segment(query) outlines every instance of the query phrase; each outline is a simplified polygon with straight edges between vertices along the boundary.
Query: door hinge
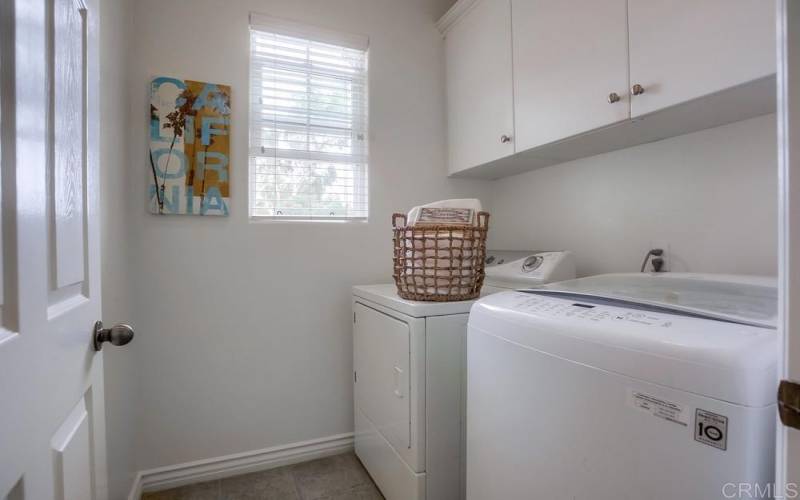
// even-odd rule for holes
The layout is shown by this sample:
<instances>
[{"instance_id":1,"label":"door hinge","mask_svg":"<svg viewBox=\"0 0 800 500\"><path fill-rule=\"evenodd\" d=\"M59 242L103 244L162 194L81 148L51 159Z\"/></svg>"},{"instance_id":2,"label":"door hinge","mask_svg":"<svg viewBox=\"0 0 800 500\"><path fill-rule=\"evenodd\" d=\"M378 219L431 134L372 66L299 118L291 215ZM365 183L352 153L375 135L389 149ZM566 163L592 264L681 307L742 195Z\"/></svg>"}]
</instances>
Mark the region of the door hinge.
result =
<instances>
[{"instance_id":1,"label":"door hinge","mask_svg":"<svg viewBox=\"0 0 800 500\"><path fill-rule=\"evenodd\" d=\"M354 383L357 383L357 371L354 371Z\"/></svg>"},{"instance_id":2,"label":"door hinge","mask_svg":"<svg viewBox=\"0 0 800 500\"><path fill-rule=\"evenodd\" d=\"M355 325L356 321L356 313L354 310L353 315L353 322Z\"/></svg>"},{"instance_id":3,"label":"door hinge","mask_svg":"<svg viewBox=\"0 0 800 500\"><path fill-rule=\"evenodd\" d=\"M782 422L785 426L797 429L800 429L800 383L785 380L780 381L778 393L778 411Z\"/></svg>"}]
</instances>

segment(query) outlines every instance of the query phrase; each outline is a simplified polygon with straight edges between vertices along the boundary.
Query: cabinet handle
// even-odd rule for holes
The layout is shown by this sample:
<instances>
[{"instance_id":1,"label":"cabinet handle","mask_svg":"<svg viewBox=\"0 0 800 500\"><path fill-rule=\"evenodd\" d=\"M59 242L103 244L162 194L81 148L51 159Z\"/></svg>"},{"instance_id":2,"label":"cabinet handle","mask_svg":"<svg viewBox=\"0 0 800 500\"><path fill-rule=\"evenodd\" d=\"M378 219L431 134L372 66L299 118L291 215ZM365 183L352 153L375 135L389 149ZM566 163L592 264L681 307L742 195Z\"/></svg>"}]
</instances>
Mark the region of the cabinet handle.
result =
<instances>
[{"instance_id":1,"label":"cabinet handle","mask_svg":"<svg viewBox=\"0 0 800 500\"><path fill-rule=\"evenodd\" d=\"M511 142L512 138L509 136L504 134L500 138L500 142L504 144Z\"/></svg>"},{"instance_id":2,"label":"cabinet handle","mask_svg":"<svg viewBox=\"0 0 800 500\"><path fill-rule=\"evenodd\" d=\"M608 95L607 101L608 99L608 103L613 104L620 101L620 97L617 93L613 92Z\"/></svg>"},{"instance_id":3,"label":"cabinet handle","mask_svg":"<svg viewBox=\"0 0 800 500\"><path fill-rule=\"evenodd\" d=\"M646 91L645 90L643 86L639 84L634 84L631 88L631 94L635 96L637 96L642 94Z\"/></svg>"}]
</instances>

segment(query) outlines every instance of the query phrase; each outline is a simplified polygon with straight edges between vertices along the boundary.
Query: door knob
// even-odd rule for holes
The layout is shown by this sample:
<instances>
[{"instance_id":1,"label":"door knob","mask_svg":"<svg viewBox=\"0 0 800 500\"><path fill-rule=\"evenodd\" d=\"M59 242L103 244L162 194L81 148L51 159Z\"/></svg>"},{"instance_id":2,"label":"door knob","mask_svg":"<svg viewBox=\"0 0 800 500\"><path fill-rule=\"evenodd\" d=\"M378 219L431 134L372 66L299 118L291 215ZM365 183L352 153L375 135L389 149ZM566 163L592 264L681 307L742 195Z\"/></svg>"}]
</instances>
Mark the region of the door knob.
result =
<instances>
[{"instance_id":1,"label":"door knob","mask_svg":"<svg viewBox=\"0 0 800 500\"><path fill-rule=\"evenodd\" d=\"M500 142L504 144L511 142L512 138L509 136L504 134L500 138Z\"/></svg>"},{"instance_id":2,"label":"door knob","mask_svg":"<svg viewBox=\"0 0 800 500\"><path fill-rule=\"evenodd\" d=\"M635 96L637 96L642 94L646 91L645 90L643 86L639 84L634 84L631 88L631 94Z\"/></svg>"},{"instance_id":3,"label":"door knob","mask_svg":"<svg viewBox=\"0 0 800 500\"><path fill-rule=\"evenodd\" d=\"M129 343L133 338L134 332L131 326L123 323L117 324L108 329L104 328L102 321L96 321L94 328L93 344L96 351L100 351L104 342L109 342L113 345L118 346L123 346Z\"/></svg>"},{"instance_id":4,"label":"door knob","mask_svg":"<svg viewBox=\"0 0 800 500\"><path fill-rule=\"evenodd\" d=\"M613 104L620 101L620 96L615 92L613 92L609 94L607 99L610 104Z\"/></svg>"}]
</instances>

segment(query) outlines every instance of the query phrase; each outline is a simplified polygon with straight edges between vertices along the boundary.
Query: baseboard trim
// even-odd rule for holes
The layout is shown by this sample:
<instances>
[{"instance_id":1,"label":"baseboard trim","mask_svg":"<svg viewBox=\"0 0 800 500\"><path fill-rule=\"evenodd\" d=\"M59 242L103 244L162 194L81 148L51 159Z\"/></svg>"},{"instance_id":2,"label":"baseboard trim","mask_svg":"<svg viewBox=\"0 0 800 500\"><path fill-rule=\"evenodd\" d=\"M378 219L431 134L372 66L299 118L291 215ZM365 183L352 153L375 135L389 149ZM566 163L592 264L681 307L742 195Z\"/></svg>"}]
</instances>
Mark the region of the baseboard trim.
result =
<instances>
[{"instance_id":1,"label":"baseboard trim","mask_svg":"<svg viewBox=\"0 0 800 500\"><path fill-rule=\"evenodd\" d=\"M353 433L345 433L328 437L224 456L140 471L135 478L128 500L139 500L142 492L157 491L199 482L225 478L242 474L261 471L351 451L354 445Z\"/></svg>"},{"instance_id":2,"label":"baseboard trim","mask_svg":"<svg viewBox=\"0 0 800 500\"><path fill-rule=\"evenodd\" d=\"M140 500L142 493L142 475L140 471L135 476L132 486L131 490L128 496L128 500Z\"/></svg>"}]
</instances>

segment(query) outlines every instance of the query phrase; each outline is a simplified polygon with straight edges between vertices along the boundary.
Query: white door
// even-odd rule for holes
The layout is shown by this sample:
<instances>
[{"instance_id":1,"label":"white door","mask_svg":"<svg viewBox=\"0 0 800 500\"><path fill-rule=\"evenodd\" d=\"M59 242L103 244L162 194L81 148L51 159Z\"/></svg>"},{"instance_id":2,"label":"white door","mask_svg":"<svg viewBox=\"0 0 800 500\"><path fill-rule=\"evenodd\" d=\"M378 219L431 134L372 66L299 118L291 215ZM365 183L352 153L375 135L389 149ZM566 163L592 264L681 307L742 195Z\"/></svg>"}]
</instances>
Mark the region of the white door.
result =
<instances>
[{"instance_id":1,"label":"white door","mask_svg":"<svg viewBox=\"0 0 800 500\"><path fill-rule=\"evenodd\" d=\"M515 120L516 150L521 151L539 146L625 120L629 118L628 79L628 46L626 0L512 0Z\"/></svg>"},{"instance_id":2,"label":"white door","mask_svg":"<svg viewBox=\"0 0 800 500\"><path fill-rule=\"evenodd\" d=\"M779 344L779 378L800 382L800 230L800 137L800 3L795 0L778 0L778 115L780 204L779 211L779 293L780 335L782 340ZM780 495L775 498L800 498L800 430L779 425L777 435L776 482Z\"/></svg>"},{"instance_id":3,"label":"white door","mask_svg":"<svg viewBox=\"0 0 800 500\"><path fill-rule=\"evenodd\" d=\"M775 7L773 2L760 0L629 0L630 61L630 86L640 84L644 90L643 94L632 97L631 112L633 117L639 116L773 74L775 70Z\"/></svg>"},{"instance_id":4,"label":"white door","mask_svg":"<svg viewBox=\"0 0 800 500\"><path fill-rule=\"evenodd\" d=\"M512 61L511 46L511 0L480 0L469 12L465 13L447 33L445 42L446 62L449 165L449 172L453 173L507 156L514 153Z\"/></svg>"},{"instance_id":5,"label":"white door","mask_svg":"<svg viewBox=\"0 0 800 500\"><path fill-rule=\"evenodd\" d=\"M103 353L93 351L92 340L93 323L100 317L100 273L98 230L98 95L97 0L0 0L0 112L2 175L0 182L1 215L0 272L0 485L0 498L39 500L103 500L107 497L106 482L103 374Z\"/></svg>"},{"instance_id":6,"label":"white door","mask_svg":"<svg viewBox=\"0 0 800 500\"><path fill-rule=\"evenodd\" d=\"M409 317L398 313L394 317L381 310L356 302L354 306L354 337L355 401L356 411L364 415L409 467L414 472L425 472L425 319Z\"/></svg>"},{"instance_id":7,"label":"white door","mask_svg":"<svg viewBox=\"0 0 800 500\"><path fill-rule=\"evenodd\" d=\"M354 334L355 371L358 378L355 387L356 405L395 449L409 461L407 456L412 445L411 438L411 412L410 343L411 337L409 324L398 320L356 302L354 306L355 319Z\"/></svg>"}]
</instances>

